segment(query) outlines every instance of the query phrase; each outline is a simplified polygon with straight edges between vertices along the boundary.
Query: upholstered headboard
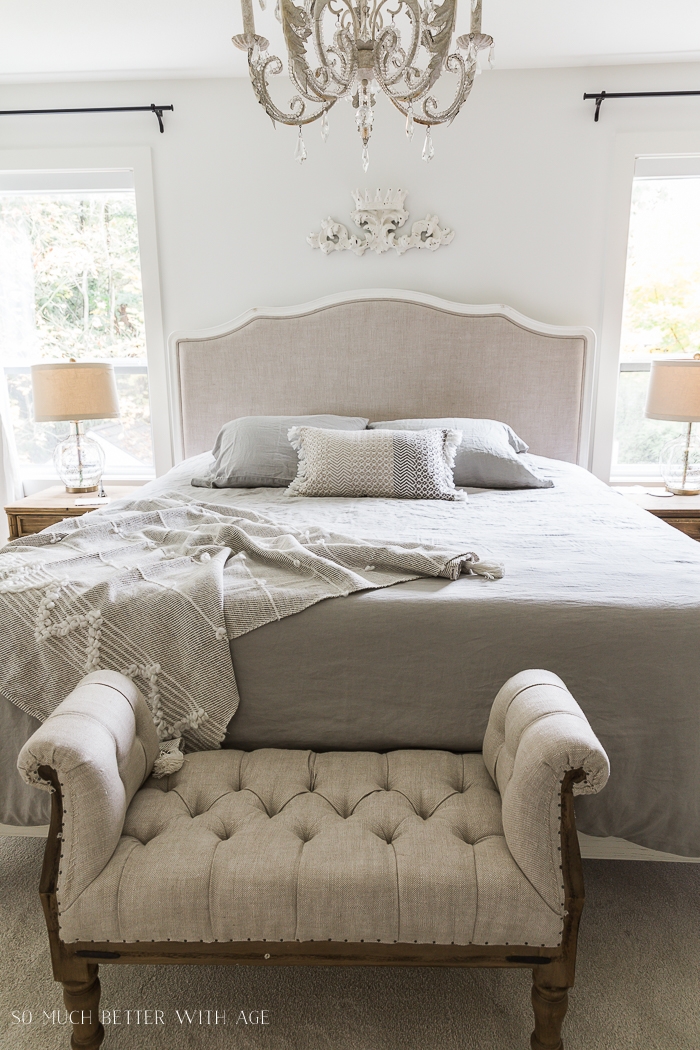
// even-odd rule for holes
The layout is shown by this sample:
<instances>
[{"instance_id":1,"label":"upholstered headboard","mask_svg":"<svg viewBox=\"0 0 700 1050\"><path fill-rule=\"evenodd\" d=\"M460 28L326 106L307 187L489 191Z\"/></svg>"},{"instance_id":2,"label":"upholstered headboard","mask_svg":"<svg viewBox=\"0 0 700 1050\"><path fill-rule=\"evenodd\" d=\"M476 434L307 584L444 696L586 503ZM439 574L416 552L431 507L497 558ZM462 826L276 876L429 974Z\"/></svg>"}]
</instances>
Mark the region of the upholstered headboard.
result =
<instances>
[{"instance_id":1,"label":"upholstered headboard","mask_svg":"<svg viewBox=\"0 0 700 1050\"><path fill-rule=\"evenodd\" d=\"M450 416L495 418L509 423L537 454L587 465L595 336L589 328L557 327L532 321L506 306L471 306L448 302L422 293L370 290L337 295L292 308L253 309L229 324L199 332L179 332L170 337L169 360L175 460L210 449L222 423L239 416L329 413L367 416L371 420Z\"/></svg>"}]
</instances>

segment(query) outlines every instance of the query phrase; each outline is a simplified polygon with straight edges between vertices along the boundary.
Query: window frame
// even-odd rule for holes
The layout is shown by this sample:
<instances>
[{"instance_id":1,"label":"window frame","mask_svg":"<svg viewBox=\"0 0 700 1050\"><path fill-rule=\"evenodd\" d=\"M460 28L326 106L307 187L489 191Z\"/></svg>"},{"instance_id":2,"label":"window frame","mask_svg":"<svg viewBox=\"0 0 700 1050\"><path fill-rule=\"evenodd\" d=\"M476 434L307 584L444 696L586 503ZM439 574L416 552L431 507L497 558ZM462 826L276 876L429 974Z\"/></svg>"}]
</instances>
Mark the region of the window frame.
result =
<instances>
[{"instance_id":1,"label":"window frame","mask_svg":"<svg viewBox=\"0 0 700 1050\"><path fill-rule=\"evenodd\" d=\"M151 152L147 146L34 150L0 150L0 174L11 175L57 173L76 176L76 190L81 190L79 175L91 172L132 171L137 216L146 342L146 353L155 475L160 476L173 465L167 368L161 298ZM35 491L47 485L55 484L57 479L51 476L43 477L33 473L26 479L25 490ZM143 475L131 477L121 475L113 480L117 484L144 483L147 479Z\"/></svg>"},{"instance_id":2,"label":"window frame","mask_svg":"<svg viewBox=\"0 0 700 1050\"><path fill-rule=\"evenodd\" d=\"M668 176L673 177L671 166L690 158L700 160L700 131L695 131L619 133L615 138L611 181L608 202L600 349L596 380L596 400L592 462L591 471L606 482L617 486L647 484L661 481L661 476L611 476L615 420L619 378L622 371L647 371L651 362L620 362L620 350L632 195L635 176L663 178L666 163Z\"/></svg>"}]
</instances>

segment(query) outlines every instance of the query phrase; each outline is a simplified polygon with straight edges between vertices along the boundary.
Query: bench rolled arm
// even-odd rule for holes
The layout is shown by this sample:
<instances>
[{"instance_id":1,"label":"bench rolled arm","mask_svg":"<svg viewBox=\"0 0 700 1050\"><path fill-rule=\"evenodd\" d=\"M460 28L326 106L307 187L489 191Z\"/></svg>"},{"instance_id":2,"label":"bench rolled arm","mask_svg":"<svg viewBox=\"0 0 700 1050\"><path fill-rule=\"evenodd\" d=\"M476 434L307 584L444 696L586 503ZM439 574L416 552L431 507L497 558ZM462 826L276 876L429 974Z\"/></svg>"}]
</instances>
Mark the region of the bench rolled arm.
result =
<instances>
[{"instance_id":1,"label":"bench rolled arm","mask_svg":"<svg viewBox=\"0 0 700 1050\"><path fill-rule=\"evenodd\" d=\"M159 753L159 741L151 713L143 697L130 679L114 671L100 670L88 674L58 706L25 744L18 757L18 769L26 782L50 791L51 785L42 774L42 767L48 767L55 772L60 787L63 807L62 853L58 891L62 910L68 908L86 887L103 869L111 857L121 836L126 811L134 795L149 774Z\"/></svg>"},{"instance_id":2,"label":"bench rolled arm","mask_svg":"<svg viewBox=\"0 0 700 1050\"><path fill-rule=\"evenodd\" d=\"M567 772L581 770L581 779L573 784L573 794L590 794L601 791L610 775L608 758L579 705L559 677L548 671L526 670L509 679L494 699L483 746L484 761L501 794L503 827L506 843L515 861L536 890L551 907L561 913L564 906L561 843L561 812L562 788Z\"/></svg>"}]
</instances>

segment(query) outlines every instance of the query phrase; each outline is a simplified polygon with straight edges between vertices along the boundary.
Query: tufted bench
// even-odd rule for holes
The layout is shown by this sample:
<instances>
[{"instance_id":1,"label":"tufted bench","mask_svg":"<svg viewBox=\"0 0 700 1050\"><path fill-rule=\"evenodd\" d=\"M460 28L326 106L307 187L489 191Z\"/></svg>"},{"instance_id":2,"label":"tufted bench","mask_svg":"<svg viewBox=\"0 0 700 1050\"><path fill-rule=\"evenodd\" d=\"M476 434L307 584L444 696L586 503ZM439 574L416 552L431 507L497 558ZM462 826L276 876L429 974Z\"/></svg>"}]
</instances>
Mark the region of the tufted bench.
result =
<instances>
[{"instance_id":1,"label":"tufted bench","mask_svg":"<svg viewBox=\"0 0 700 1050\"><path fill-rule=\"evenodd\" d=\"M526 966L533 967L534 1050L559 1050L567 989L573 984L577 926L583 902L582 874L574 823L573 792L597 792L608 778L607 758L578 705L559 678L545 671L526 671L508 681L494 701L481 755L415 750L388 753L226 750L188 754L180 771L158 781L149 775L159 749L150 711L131 681L113 671L90 673L26 743L18 762L25 779L53 789L53 812L41 886L56 979L63 982L66 1005L82 1018L74 1027L72 1047L94 1050L100 1043L98 961L131 962L452 965Z\"/></svg>"}]
</instances>

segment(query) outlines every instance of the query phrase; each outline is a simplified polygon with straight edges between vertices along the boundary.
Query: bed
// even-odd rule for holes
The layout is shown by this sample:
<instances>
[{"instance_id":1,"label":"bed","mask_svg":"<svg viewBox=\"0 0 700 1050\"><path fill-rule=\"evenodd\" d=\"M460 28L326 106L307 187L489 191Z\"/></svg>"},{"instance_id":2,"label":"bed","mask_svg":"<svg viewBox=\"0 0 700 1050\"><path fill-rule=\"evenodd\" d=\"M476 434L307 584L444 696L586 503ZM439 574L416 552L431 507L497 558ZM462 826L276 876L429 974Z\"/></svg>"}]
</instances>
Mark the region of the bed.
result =
<instances>
[{"instance_id":1,"label":"bed","mask_svg":"<svg viewBox=\"0 0 700 1050\"><path fill-rule=\"evenodd\" d=\"M552 327L528 320L507 307L465 307L415 293L374 291L337 297L293 309L254 311L218 330L174 335L169 345L176 468L147 488L217 503L238 503L294 524L319 523L332 530L375 540L398 536L430 542L464 537L505 562L506 576L496 582L421 580L320 603L296 615L253 631L230 645L241 701L224 743L241 749L271 746L324 750L429 747L480 751L492 696L508 677L525 667L542 666L560 675L578 699L611 759L612 776L605 794L577 802L579 830L595 836L612 836L687 858L700 856L700 685L700 545L633 505L588 473L595 340L590 330ZM414 417L473 416L502 419L527 441L539 469L555 483L548 489L470 491L468 502L289 498L283 489L193 490L189 480L205 470L219 426L238 415L319 413L369 416L374 421ZM7 769L36 722L5 701L1 710L0 761ZM12 782L0 820L12 824L44 824L46 818L30 790Z\"/></svg>"}]
</instances>

